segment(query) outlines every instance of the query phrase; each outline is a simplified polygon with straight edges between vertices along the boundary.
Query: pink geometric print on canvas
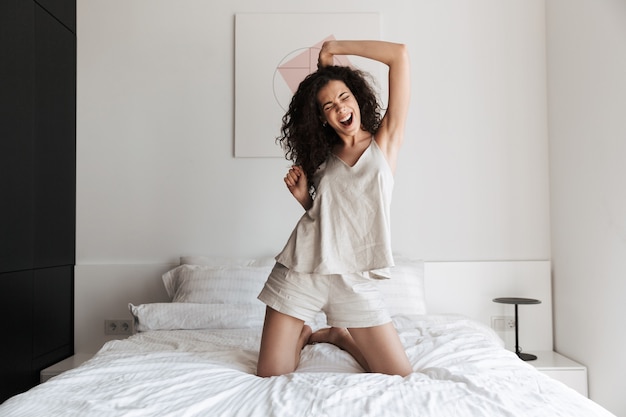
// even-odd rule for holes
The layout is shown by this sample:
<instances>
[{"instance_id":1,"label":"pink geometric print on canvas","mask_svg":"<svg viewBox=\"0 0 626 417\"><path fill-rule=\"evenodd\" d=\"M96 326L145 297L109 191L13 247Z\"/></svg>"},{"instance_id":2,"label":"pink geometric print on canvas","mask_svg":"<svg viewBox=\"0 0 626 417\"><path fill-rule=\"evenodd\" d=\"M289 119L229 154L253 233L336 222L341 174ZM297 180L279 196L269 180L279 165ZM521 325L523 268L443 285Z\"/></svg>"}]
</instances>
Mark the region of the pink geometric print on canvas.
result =
<instances>
[{"instance_id":1,"label":"pink geometric print on canvas","mask_svg":"<svg viewBox=\"0 0 626 417\"><path fill-rule=\"evenodd\" d=\"M331 35L311 47L296 50L286 56L285 60L276 68L288 86L292 94L296 91L301 81L309 74L317 70L319 52L323 43L328 40L334 40L335 36ZM344 56L334 56L334 65L351 66L349 60ZM303 51L294 56L292 55L298 51Z\"/></svg>"}]
</instances>

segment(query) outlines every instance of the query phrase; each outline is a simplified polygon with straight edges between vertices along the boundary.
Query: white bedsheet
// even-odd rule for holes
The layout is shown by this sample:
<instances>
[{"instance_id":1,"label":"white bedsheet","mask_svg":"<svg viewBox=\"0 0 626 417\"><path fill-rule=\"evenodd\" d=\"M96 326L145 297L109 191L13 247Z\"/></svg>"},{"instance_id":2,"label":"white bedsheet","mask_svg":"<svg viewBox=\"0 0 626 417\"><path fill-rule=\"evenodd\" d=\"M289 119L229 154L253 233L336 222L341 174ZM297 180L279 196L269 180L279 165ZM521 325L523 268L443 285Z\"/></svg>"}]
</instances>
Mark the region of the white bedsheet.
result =
<instances>
[{"instance_id":1,"label":"white bedsheet","mask_svg":"<svg viewBox=\"0 0 626 417\"><path fill-rule=\"evenodd\" d=\"M278 377L260 378L254 375L261 329L182 331L154 331L137 334L128 339L107 343L95 357L82 365L7 401L0 408L0 416L177 416L261 416L265 417L324 416L394 416L558 416L575 417L612 416L606 410L557 381L544 375L503 348L500 340L490 329L465 318L446 316L396 317L395 321L415 371L407 377L363 373L351 356L331 345L321 344L305 347L299 368L294 373Z\"/></svg>"}]
</instances>

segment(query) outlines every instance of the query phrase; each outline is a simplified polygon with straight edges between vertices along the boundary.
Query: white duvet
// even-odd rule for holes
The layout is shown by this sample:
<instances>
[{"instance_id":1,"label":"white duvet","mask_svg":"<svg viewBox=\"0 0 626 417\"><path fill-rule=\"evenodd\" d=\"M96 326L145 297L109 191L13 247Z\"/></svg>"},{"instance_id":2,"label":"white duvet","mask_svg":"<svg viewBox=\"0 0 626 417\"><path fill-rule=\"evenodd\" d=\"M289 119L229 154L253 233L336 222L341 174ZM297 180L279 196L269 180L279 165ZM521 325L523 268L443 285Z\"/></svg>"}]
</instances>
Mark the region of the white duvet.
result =
<instances>
[{"instance_id":1,"label":"white duvet","mask_svg":"<svg viewBox=\"0 0 626 417\"><path fill-rule=\"evenodd\" d=\"M125 340L108 342L95 357L76 369L66 372L23 394L13 397L0 406L0 416L251 416L309 416L313 417L390 416L558 416L575 417L612 416L606 410L557 381L546 376L502 347L501 340L488 328L465 318L445 316L399 316L395 321L415 372L407 377L363 373L351 356L331 345L321 344L304 347L299 368L294 373L278 377L262 378L254 376L261 329L151 331L137 334Z\"/></svg>"}]
</instances>

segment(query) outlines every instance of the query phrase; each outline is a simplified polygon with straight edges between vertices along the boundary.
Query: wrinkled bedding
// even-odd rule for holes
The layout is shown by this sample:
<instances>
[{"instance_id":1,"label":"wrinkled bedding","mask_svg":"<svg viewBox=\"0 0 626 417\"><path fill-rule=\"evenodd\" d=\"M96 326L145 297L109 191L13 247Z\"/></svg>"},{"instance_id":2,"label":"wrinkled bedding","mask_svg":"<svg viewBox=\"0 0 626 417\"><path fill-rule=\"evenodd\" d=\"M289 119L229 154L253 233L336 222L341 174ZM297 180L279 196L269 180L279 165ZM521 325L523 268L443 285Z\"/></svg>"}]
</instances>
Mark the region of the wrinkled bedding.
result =
<instances>
[{"instance_id":1,"label":"wrinkled bedding","mask_svg":"<svg viewBox=\"0 0 626 417\"><path fill-rule=\"evenodd\" d=\"M293 374L263 379L254 375L261 329L187 330L148 331L136 334L127 339L108 342L91 360L7 401L0 406L0 416L264 416L290 417L297 416L394 416L563 416L572 417L612 416L606 410L559 382L548 377L504 348L502 342L491 329L462 316L396 316L394 320L415 372L406 377L364 373L350 355L329 344L308 345L303 350L300 366Z\"/></svg>"}]
</instances>

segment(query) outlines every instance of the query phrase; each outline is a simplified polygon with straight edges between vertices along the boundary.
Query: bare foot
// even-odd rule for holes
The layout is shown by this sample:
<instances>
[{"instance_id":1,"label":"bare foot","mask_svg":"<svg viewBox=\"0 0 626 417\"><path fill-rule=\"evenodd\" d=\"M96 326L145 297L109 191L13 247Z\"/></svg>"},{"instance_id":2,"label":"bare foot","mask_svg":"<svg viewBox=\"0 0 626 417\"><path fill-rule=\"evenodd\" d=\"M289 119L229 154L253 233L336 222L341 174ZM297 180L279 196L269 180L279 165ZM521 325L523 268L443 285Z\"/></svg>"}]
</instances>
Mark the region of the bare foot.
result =
<instances>
[{"instance_id":1,"label":"bare foot","mask_svg":"<svg viewBox=\"0 0 626 417\"><path fill-rule=\"evenodd\" d=\"M329 343L334 345L344 350L349 342L352 341L352 337L348 331L348 330L344 328L331 327L322 329L321 329L311 334L309 338L309 344L322 343Z\"/></svg>"},{"instance_id":2,"label":"bare foot","mask_svg":"<svg viewBox=\"0 0 626 417\"><path fill-rule=\"evenodd\" d=\"M330 327L332 328L327 328L321 329L311 334L309 341L310 344L321 343L330 343L347 352L352 355L365 371L370 372L370 369L366 359L356 344L352 336L346 328Z\"/></svg>"}]
</instances>

